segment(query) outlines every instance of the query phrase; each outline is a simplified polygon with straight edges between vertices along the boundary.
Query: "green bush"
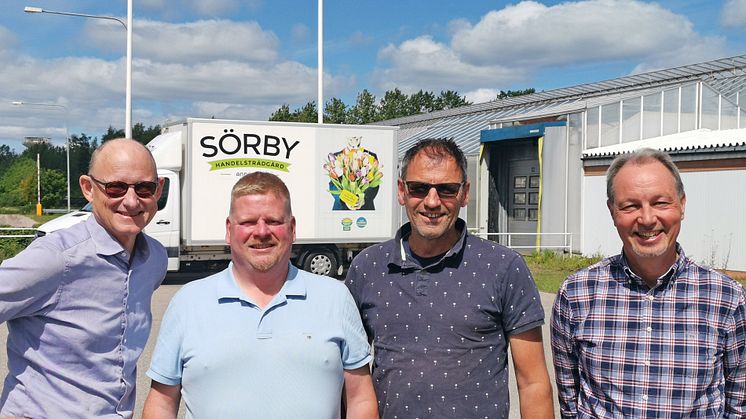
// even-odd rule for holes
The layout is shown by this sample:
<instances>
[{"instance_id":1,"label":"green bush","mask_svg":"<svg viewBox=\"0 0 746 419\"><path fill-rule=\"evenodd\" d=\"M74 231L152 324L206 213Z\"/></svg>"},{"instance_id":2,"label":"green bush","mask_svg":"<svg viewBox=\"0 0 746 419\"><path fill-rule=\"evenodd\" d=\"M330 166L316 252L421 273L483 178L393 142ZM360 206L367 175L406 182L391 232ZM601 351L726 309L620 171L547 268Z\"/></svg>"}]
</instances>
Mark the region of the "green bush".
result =
<instances>
[{"instance_id":1,"label":"green bush","mask_svg":"<svg viewBox=\"0 0 746 419\"><path fill-rule=\"evenodd\" d=\"M593 264L601 260L603 257L599 255L588 256L576 255L566 255L556 252L548 250L534 253L525 257L527 263L540 265L547 269L554 269L572 271L577 271Z\"/></svg>"},{"instance_id":2,"label":"green bush","mask_svg":"<svg viewBox=\"0 0 746 419\"><path fill-rule=\"evenodd\" d=\"M33 238L27 238L22 237L18 238L0 238L0 261L10 258L14 256L21 251L27 247L33 240ZM3 232L3 234L7 234L7 232Z\"/></svg>"},{"instance_id":3,"label":"green bush","mask_svg":"<svg viewBox=\"0 0 746 419\"><path fill-rule=\"evenodd\" d=\"M571 274L579 270L589 266L601 260L603 257L599 255L590 256L590 257L578 255L565 255L552 251L547 250L534 253L525 257L528 266L540 291L551 293L556 293L564 279Z\"/></svg>"}]
</instances>

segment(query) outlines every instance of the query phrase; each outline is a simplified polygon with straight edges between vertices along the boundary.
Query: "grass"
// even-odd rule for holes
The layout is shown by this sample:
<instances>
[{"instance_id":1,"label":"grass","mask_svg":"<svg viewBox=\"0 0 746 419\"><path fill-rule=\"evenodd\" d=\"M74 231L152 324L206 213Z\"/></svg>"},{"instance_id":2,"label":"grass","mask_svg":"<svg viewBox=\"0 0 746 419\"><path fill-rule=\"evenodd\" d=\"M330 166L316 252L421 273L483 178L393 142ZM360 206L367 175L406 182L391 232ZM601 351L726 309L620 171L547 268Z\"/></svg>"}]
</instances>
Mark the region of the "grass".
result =
<instances>
[{"instance_id":1,"label":"grass","mask_svg":"<svg viewBox=\"0 0 746 419\"><path fill-rule=\"evenodd\" d=\"M540 291L554 294L557 292L561 284L566 277L575 272L601 260L600 256L587 257L574 255L570 256L561 255L551 251L545 251L540 253L536 253L526 256L525 259L530 270ZM742 286L746 287L746 275L734 275L730 273Z\"/></svg>"},{"instance_id":2,"label":"grass","mask_svg":"<svg viewBox=\"0 0 746 419\"><path fill-rule=\"evenodd\" d=\"M564 279L571 274L601 260L600 256L589 257L574 255L564 255L551 251L544 251L531 254L525 257L528 266L541 292L556 293Z\"/></svg>"}]
</instances>

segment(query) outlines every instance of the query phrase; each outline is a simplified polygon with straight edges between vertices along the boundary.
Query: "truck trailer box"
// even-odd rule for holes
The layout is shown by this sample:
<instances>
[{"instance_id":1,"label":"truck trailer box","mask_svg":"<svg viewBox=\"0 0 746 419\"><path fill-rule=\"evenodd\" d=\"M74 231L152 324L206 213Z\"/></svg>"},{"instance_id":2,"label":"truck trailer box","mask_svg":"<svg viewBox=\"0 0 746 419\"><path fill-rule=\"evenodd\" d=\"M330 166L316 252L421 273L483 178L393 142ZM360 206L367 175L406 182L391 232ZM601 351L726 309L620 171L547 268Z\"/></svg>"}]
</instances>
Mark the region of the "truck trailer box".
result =
<instances>
[{"instance_id":1,"label":"truck trailer box","mask_svg":"<svg viewBox=\"0 0 746 419\"><path fill-rule=\"evenodd\" d=\"M297 244L313 243L378 242L392 238L398 226L396 194L397 166L395 128L383 127L195 119L190 118L183 123L165 127L162 136L153 140L148 146L153 154L158 168L181 171L181 214L182 242L187 245L225 244L225 219L229 211L231 187L244 175L254 171L264 171L275 174L285 182L291 194L292 209L297 221ZM179 134L179 148L167 146L160 148L161 140L174 141L170 133Z\"/></svg>"},{"instance_id":2,"label":"truck trailer box","mask_svg":"<svg viewBox=\"0 0 746 419\"><path fill-rule=\"evenodd\" d=\"M341 258L345 250L354 248L353 244L372 244L392 238L399 224L399 208L396 198L397 161L396 127L388 127L203 119L189 118L182 122L165 126L161 134L148 144L160 172L169 171L176 173L170 192L175 195L173 183L179 183L179 231L179 251L186 253L198 248L225 244L225 220L229 212L231 187L244 175L254 171L264 171L275 174L285 182L291 194L292 211L296 219L296 244L307 253L311 245L321 245L333 251ZM332 266L336 269L344 262L338 259ZM298 265L309 268L309 264L300 259Z\"/></svg>"}]
</instances>

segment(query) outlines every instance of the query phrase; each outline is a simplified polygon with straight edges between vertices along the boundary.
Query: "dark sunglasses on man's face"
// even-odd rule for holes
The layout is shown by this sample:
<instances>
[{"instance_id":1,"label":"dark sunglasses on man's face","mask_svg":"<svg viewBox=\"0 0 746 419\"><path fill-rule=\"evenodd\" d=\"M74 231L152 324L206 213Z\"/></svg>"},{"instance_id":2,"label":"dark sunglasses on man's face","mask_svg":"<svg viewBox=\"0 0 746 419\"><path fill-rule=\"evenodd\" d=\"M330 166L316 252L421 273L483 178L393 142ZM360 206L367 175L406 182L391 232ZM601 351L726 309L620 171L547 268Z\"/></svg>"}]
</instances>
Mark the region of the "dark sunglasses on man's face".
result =
<instances>
[{"instance_id":1,"label":"dark sunglasses on man's face","mask_svg":"<svg viewBox=\"0 0 746 419\"><path fill-rule=\"evenodd\" d=\"M455 198L459 193L463 185L463 182L459 183L446 183L432 184L423 182L411 181L406 181L405 184L407 190L410 196L418 199L425 198L429 193L430 189L435 188L437 193L440 198Z\"/></svg>"},{"instance_id":2,"label":"dark sunglasses on man's face","mask_svg":"<svg viewBox=\"0 0 746 419\"><path fill-rule=\"evenodd\" d=\"M157 182L147 181L143 181L131 184L121 181L104 182L95 178L91 174L87 175L95 182L103 187L103 190L108 197L113 198L119 198L125 195L130 187L132 187L139 198L151 198L155 194L158 185Z\"/></svg>"}]
</instances>

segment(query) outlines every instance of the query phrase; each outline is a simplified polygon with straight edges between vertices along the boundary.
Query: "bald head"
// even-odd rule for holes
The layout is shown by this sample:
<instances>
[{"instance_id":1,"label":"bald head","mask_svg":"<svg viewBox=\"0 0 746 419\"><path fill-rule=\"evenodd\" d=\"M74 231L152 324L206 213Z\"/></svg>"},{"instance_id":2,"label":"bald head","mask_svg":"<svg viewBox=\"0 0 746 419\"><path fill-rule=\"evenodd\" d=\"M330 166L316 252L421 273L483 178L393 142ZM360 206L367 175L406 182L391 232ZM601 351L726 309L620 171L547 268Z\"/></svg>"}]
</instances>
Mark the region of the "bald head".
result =
<instances>
[{"instance_id":1,"label":"bald head","mask_svg":"<svg viewBox=\"0 0 746 419\"><path fill-rule=\"evenodd\" d=\"M126 155L135 160L144 159L147 161L152 169L152 178L157 178L157 171L156 164L149 149L139 142L132 139L119 138L107 141L102 144L92 153L89 165L89 172L95 176L103 168L98 165L106 165L106 161L119 156Z\"/></svg>"}]
</instances>

